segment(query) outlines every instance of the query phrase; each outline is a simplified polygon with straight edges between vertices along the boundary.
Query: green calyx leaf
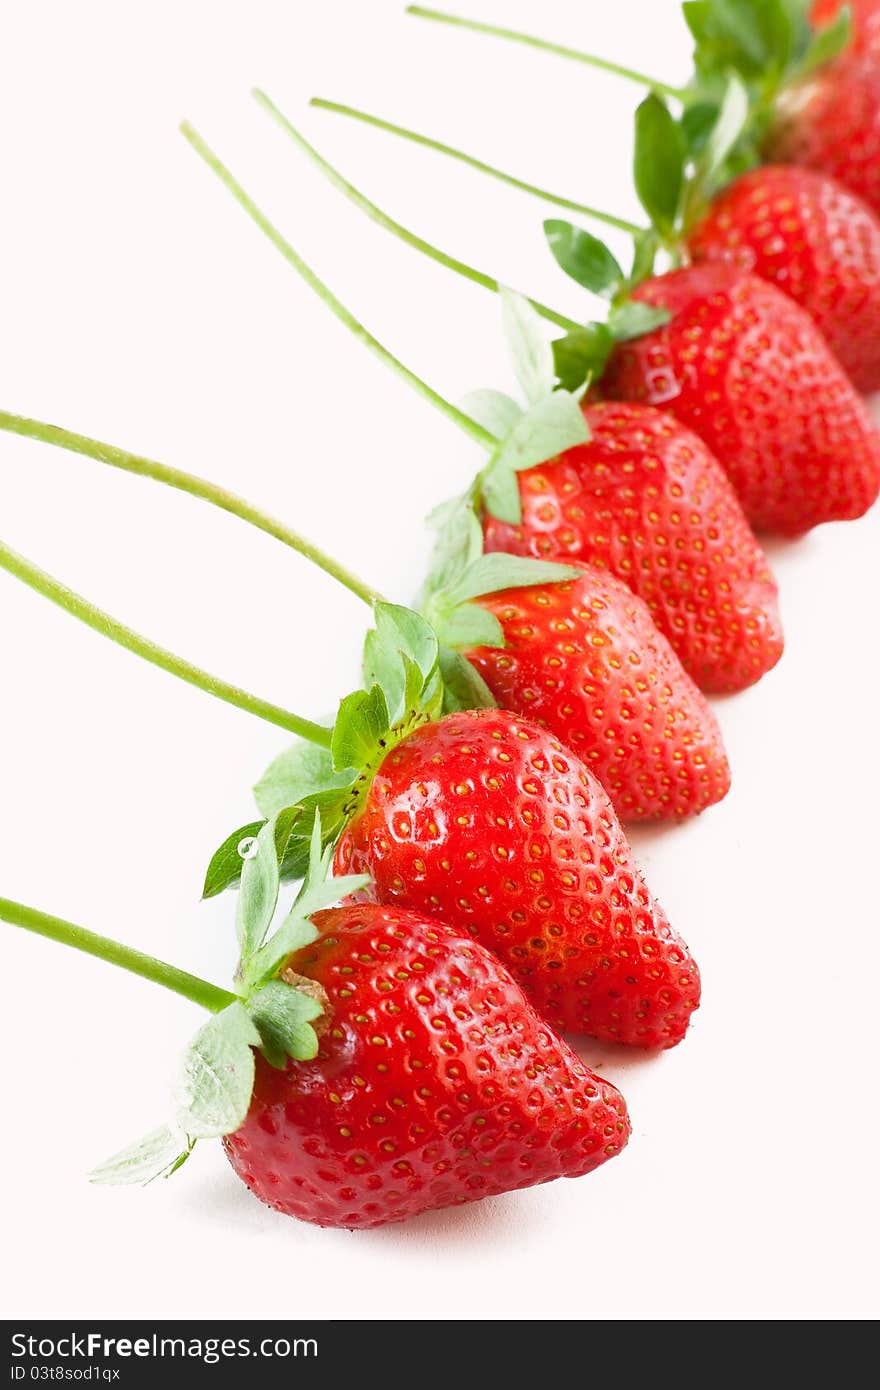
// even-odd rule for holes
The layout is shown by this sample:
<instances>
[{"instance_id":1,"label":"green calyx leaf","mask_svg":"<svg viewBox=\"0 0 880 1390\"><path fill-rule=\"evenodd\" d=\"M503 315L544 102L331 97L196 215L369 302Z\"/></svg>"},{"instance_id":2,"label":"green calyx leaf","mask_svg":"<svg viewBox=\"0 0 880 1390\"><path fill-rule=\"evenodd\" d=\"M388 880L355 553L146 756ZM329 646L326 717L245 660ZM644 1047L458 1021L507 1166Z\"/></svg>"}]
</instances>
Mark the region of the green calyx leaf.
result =
<instances>
[{"instance_id":1,"label":"green calyx leaf","mask_svg":"<svg viewBox=\"0 0 880 1390\"><path fill-rule=\"evenodd\" d=\"M501 392L491 389L480 389L467 394L460 403L464 412L490 432L500 439L505 438L523 413L522 407L512 398Z\"/></svg>"},{"instance_id":2,"label":"green calyx leaf","mask_svg":"<svg viewBox=\"0 0 880 1390\"><path fill-rule=\"evenodd\" d=\"M444 689L443 713L453 713L468 710L497 707L497 703L490 689L476 668L459 651L441 645L440 654L440 665Z\"/></svg>"},{"instance_id":3,"label":"green calyx leaf","mask_svg":"<svg viewBox=\"0 0 880 1390\"><path fill-rule=\"evenodd\" d=\"M146 1185L160 1177L168 1177L182 1165L192 1151L193 1141L169 1125L163 1125L92 1169L88 1176L92 1183L111 1185Z\"/></svg>"},{"instance_id":4,"label":"green calyx leaf","mask_svg":"<svg viewBox=\"0 0 880 1390\"><path fill-rule=\"evenodd\" d=\"M626 300L611 308L609 314L608 327L614 342L623 342L644 336L669 322L672 316L666 309L636 300Z\"/></svg>"},{"instance_id":5,"label":"green calyx leaf","mask_svg":"<svg viewBox=\"0 0 880 1390\"><path fill-rule=\"evenodd\" d=\"M243 862L238 846L255 838L264 824L264 820L256 820L243 825L228 836L214 853L207 868L202 894L203 899L214 897L230 885L240 881Z\"/></svg>"},{"instance_id":6,"label":"green calyx leaf","mask_svg":"<svg viewBox=\"0 0 880 1390\"><path fill-rule=\"evenodd\" d=\"M438 664L438 643L435 633L420 614L402 606L380 603L374 608L375 628L368 632L364 646L363 671L367 689L381 688L387 708L387 722L374 743L384 736L388 729L406 719L408 715L433 707L436 700L436 676ZM469 534L460 539L464 549L469 550L474 538ZM359 768L364 764L357 762L352 765Z\"/></svg>"},{"instance_id":7,"label":"green calyx leaf","mask_svg":"<svg viewBox=\"0 0 880 1390\"><path fill-rule=\"evenodd\" d=\"M681 128L664 101L653 92L641 104L636 111L634 166L635 187L641 203L661 238L668 239L674 235L684 184L685 160L685 146Z\"/></svg>"},{"instance_id":8,"label":"green calyx leaf","mask_svg":"<svg viewBox=\"0 0 880 1390\"><path fill-rule=\"evenodd\" d=\"M246 958L260 947L271 924L277 906L280 884L280 861L284 858L293 829L301 814L298 806L283 808L264 824L253 839L246 839L239 844L238 851L243 861L240 893L237 901L236 930L242 958Z\"/></svg>"},{"instance_id":9,"label":"green calyx leaf","mask_svg":"<svg viewBox=\"0 0 880 1390\"><path fill-rule=\"evenodd\" d=\"M746 132L751 110L748 90L736 73L732 73L728 75L724 95L717 116L708 134L703 151L696 165L695 181L701 198L707 200L726 180L728 161Z\"/></svg>"},{"instance_id":10,"label":"green calyx leaf","mask_svg":"<svg viewBox=\"0 0 880 1390\"><path fill-rule=\"evenodd\" d=\"M535 404L551 392L554 385L553 355L545 330L543 322L537 312L525 298L506 288L501 288L503 330L513 366L520 386L528 402Z\"/></svg>"},{"instance_id":11,"label":"green calyx leaf","mask_svg":"<svg viewBox=\"0 0 880 1390\"><path fill-rule=\"evenodd\" d=\"M358 690L347 696L341 701L335 722L331 750L335 769L360 768L370 761L378 744L390 728L390 718L384 693L380 685L374 685L368 690Z\"/></svg>"},{"instance_id":12,"label":"green calyx leaf","mask_svg":"<svg viewBox=\"0 0 880 1390\"><path fill-rule=\"evenodd\" d=\"M606 324L595 322L570 331L563 337L553 342L554 363L557 378L562 388L573 393L582 389L585 385L601 377L614 345L614 339Z\"/></svg>"},{"instance_id":13,"label":"green calyx leaf","mask_svg":"<svg viewBox=\"0 0 880 1390\"><path fill-rule=\"evenodd\" d=\"M198 1032L184 1055L181 1081L179 1085L176 1124L193 1141L201 1138L220 1137L238 1130L247 1115L254 1082L254 1047L261 1045L261 1037L244 1004L236 1001L211 1018Z\"/></svg>"},{"instance_id":14,"label":"green calyx leaf","mask_svg":"<svg viewBox=\"0 0 880 1390\"><path fill-rule=\"evenodd\" d=\"M281 980L272 980L247 999L247 1010L261 1038L261 1051L271 1065L282 1070L286 1066L288 1058L299 1061L312 1060L318 1053L318 1036L312 1024L324 1012L320 1000Z\"/></svg>"},{"instance_id":15,"label":"green calyx leaf","mask_svg":"<svg viewBox=\"0 0 880 1390\"><path fill-rule=\"evenodd\" d=\"M471 563L444 595L445 600L453 607L480 597L510 589L563 582L579 577L580 571L574 566L522 557L499 552L482 555Z\"/></svg>"},{"instance_id":16,"label":"green calyx leaf","mask_svg":"<svg viewBox=\"0 0 880 1390\"><path fill-rule=\"evenodd\" d=\"M570 392L558 390L545 395L520 416L508 436L502 440L478 480L478 488L483 505L490 514L512 524L518 524L522 517L519 489L516 473L553 459L566 450L589 440L589 432L579 403Z\"/></svg>"},{"instance_id":17,"label":"green calyx leaf","mask_svg":"<svg viewBox=\"0 0 880 1390\"><path fill-rule=\"evenodd\" d=\"M796 79L803 79L839 56L851 43L853 36L852 12L846 5L826 27L813 34L795 73Z\"/></svg>"},{"instance_id":18,"label":"green calyx leaf","mask_svg":"<svg viewBox=\"0 0 880 1390\"><path fill-rule=\"evenodd\" d=\"M350 780L345 771L335 770L330 750L298 739L271 763L254 788L254 796L260 812L267 818L317 792L331 791L346 786ZM249 834L256 834L257 830L251 830Z\"/></svg>"},{"instance_id":19,"label":"green calyx leaf","mask_svg":"<svg viewBox=\"0 0 880 1390\"><path fill-rule=\"evenodd\" d=\"M566 221L557 219L549 219L544 222L544 230L552 254L563 271L587 290L607 298L613 298L626 280L618 261L600 239Z\"/></svg>"}]
</instances>

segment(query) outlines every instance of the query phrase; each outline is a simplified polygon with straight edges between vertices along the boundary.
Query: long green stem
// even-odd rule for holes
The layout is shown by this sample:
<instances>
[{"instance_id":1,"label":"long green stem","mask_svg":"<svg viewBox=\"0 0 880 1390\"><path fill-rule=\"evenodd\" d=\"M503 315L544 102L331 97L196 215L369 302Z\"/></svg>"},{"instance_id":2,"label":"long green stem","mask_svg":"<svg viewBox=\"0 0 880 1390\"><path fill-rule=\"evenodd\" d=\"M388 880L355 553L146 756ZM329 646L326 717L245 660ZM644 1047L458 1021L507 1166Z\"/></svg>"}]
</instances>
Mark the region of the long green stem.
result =
<instances>
[{"instance_id":1,"label":"long green stem","mask_svg":"<svg viewBox=\"0 0 880 1390\"><path fill-rule=\"evenodd\" d=\"M636 70L576 49L521 32L415 5L406 7L409 14L475 32L516 42L529 47L579 62L624 78L678 100L684 100L687 94L682 89L668 85Z\"/></svg>"},{"instance_id":2,"label":"long green stem","mask_svg":"<svg viewBox=\"0 0 880 1390\"><path fill-rule=\"evenodd\" d=\"M0 897L0 919L108 962L156 983L213 1012L218 1012L236 1000L238 996L211 983L157 959L79 926L9 899Z\"/></svg>"},{"instance_id":3,"label":"long green stem","mask_svg":"<svg viewBox=\"0 0 880 1390\"><path fill-rule=\"evenodd\" d=\"M331 731L257 697L202 670L123 625L4 544L0 541L0 566L96 631L162 669L222 700L323 747L330 747Z\"/></svg>"},{"instance_id":4,"label":"long green stem","mask_svg":"<svg viewBox=\"0 0 880 1390\"><path fill-rule=\"evenodd\" d=\"M0 430L41 441L93 459L123 471L150 478L201 499L245 521L277 539L313 563L372 607L382 597L350 571L295 531L243 498L205 479L51 424L0 411Z\"/></svg>"},{"instance_id":5,"label":"long green stem","mask_svg":"<svg viewBox=\"0 0 880 1390\"><path fill-rule=\"evenodd\" d=\"M183 122L181 131L190 144L226 187L243 209L336 317L378 357L454 423L484 448L492 449L497 443L496 438L465 413L441 396L397 358L364 327L338 299L311 269L298 253L253 201L229 170L211 150L189 123Z\"/></svg>"},{"instance_id":6,"label":"long green stem","mask_svg":"<svg viewBox=\"0 0 880 1390\"><path fill-rule=\"evenodd\" d=\"M439 249L389 216L339 173L297 129L264 92L255 88L253 95L283 130L313 162L334 186L376 223L419 252L463 277L487 289L498 292L501 287L496 279ZM544 318L567 331L580 325L539 301L528 296L523 296Z\"/></svg>"},{"instance_id":7,"label":"long green stem","mask_svg":"<svg viewBox=\"0 0 880 1390\"><path fill-rule=\"evenodd\" d=\"M633 235L643 230L634 223L537 186L456 148L410 129L350 106L314 96L310 101L312 106L351 118L442 154L519 190L563 208L580 214Z\"/></svg>"}]
</instances>

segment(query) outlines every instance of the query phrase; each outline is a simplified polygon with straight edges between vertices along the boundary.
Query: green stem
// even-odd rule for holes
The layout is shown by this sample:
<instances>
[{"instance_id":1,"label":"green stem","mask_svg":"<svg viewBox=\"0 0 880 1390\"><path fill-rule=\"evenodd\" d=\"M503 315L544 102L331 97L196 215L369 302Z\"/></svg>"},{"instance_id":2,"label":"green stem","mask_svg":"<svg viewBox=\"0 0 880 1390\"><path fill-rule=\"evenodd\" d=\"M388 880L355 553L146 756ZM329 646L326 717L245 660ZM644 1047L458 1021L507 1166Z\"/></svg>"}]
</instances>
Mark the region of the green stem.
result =
<instances>
[{"instance_id":1,"label":"green stem","mask_svg":"<svg viewBox=\"0 0 880 1390\"><path fill-rule=\"evenodd\" d=\"M649 88L677 100L686 100L687 94L683 89L670 86L636 70L570 47L558 44L518 31L481 22L416 5L409 5L406 13L422 18L444 23L448 25L516 42L529 47L582 63L627 79L641 86Z\"/></svg>"},{"instance_id":2,"label":"green stem","mask_svg":"<svg viewBox=\"0 0 880 1390\"><path fill-rule=\"evenodd\" d=\"M441 396L407 367L369 332L332 293L252 200L230 171L210 149L188 122L181 124L181 131L190 144L226 187L243 209L336 317L380 359L406 381L420 394L484 448L493 449L497 443L496 438L465 413Z\"/></svg>"},{"instance_id":3,"label":"green stem","mask_svg":"<svg viewBox=\"0 0 880 1390\"><path fill-rule=\"evenodd\" d=\"M497 293L501 287L496 279L446 253L411 231L385 213L339 173L305 138L264 92L256 88L252 94L283 130L315 164L334 186L376 223L419 252L463 277ZM547 320L566 330L579 326L575 322L535 299L523 296Z\"/></svg>"},{"instance_id":4,"label":"green stem","mask_svg":"<svg viewBox=\"0 0 880 1390\"><path fill-rule=\"evenodd\" d=\"M215 1013L237 1000L238 996L211 983L134 949L64 920L0 896L0 919L108 962L154 982Z\"/></svg>"},{"instance_id":5,"label":"green stem","mask_svg":"<svg viewBox=\"0 0 880 1390\"><path fill-rule=\"evenodd\" d=\"M277 539L313 563L371 606L382 599L380 595L326 553L280 521L233 493L207 480L116 447L47 423L0 411L0 430L41 441L93 459L123 471L150 478L206 501L219 508L238 517Z\"/></svg>"},{"instance_id":6,"label":"green stem","mask_svg":"<svg viewBox=\"0 0 880 1390\"><path fill-rule=\"evenodd\" d=\"M160 668L222 700L323 747L330 747L331 731L259 698L200 669L125 626L68 588L0 541L0 566L90 627Z\"/></svg>"},{"instance_id":7,"label":"green stem","mask_svg":"<svg viewBox=\"0 0 880 1390\"><path fill-rule=\"evenodd\" d=\"M643 230L634 223L529 183L478 158L439 141L356 108L315 96L310 102L312 106L354 119L449 157L510 186L563 208L584 215L634 236Z\"/></svg>"}]
</instances>

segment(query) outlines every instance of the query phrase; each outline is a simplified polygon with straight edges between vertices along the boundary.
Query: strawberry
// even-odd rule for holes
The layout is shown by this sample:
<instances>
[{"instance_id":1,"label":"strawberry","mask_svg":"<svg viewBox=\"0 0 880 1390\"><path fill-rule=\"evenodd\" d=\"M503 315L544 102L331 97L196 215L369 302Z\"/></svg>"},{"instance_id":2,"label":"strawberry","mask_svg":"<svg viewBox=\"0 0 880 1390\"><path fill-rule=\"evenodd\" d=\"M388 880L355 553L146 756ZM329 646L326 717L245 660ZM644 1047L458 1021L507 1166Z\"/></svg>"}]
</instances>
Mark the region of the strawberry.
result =
<instances>
[{"instance_id":1,"label":"strawberry","mask_svg":"<svg viewBox=\"0 0 880 1390\"><path fill-rule=\"evenodd\" d=\"M837 18L845 5L850 11L852 22L852 38L846 53L880 59L880 0L814 0L810 18L814 27L818 29L827 25Z\"/></svg>"},{"instance_id":2,"label":"strawberry","mask_svg":"<svg viewBox=\"0 0 880 1390\"><path fill-rule=\"evenodd\" d=\"M730 773L717 722L693 682L686 676L668 642L655 627L648 607L612 574L583 566L581 578L563 583L510 590L478 600L500 621L506 645L478 647L464 653L485 681L499 705L547 729L580 757L604 787L621 821L691 816L722 799L730 788Z\"/></svg>"},{"instance_id":3,"label":"strawberry","mask_svg":"<svg viewBox=\"0 0 880 1390\"><path fill-rule=\"evenodd\" d=\"M776 120L765 146L766 156L775 161L797 164L820 170L833 177L858 196L876 213L880 211L880 62L856 57L840 59L806 83L789 89L780 101Z\"/></svg>"},{"instance_id":4,"label":"strawberry","mask_svg":"<svg viewBox=\"0 0 880 1390\"><path fill-rule=\"evenodd\" d=\"M341 873L370 873L368 898L439 918L495 951L552 1027L644 1048L671 1047L681 1041L700 996L699 973L685 945L673 932L640 876L606 793L576 755L534 723L500 710L480 710L422 725L406 736L379 764L337 846L335 863Z\"/></svg>"},{"instance_id":5,"label":"strawberry","mask_svg":"<svg viewBox=\"0 0 880 1390\"><path fill-rule=\"evenodd\" d=\"M621 1151L631 1130L620 1092L591 1073L539 1017L499 961L466 934L398 908L366 904L317 913L318 939L291 957L283 974L318 988L326 1007L317 1057L276 1070L258 1057L252 1103L244 1124L223 1142L234 1169L256 1196L280 1212L325 1226L368 1228L566 1176L587 1174Z\"/></svg>"},{"instance_id":6,"label":"strawberry","mask_svg":"<svg viewBox=\"0 0 880 1390\"><path fill-rule=\"evenodd\" d=\"M880 437L863 405L807 313L768 282L729 265L710 262L646 280L633 291L634 300L668 309L671 322L614 350L601 386L606 396L661 406L699 433L726 468L748 518L757 529L795 536L822 522L860 517L880 492Z\"/></svg>"},{"instance_id":7,"label":"strawberry","mask_svg":"<svg viewBox=\"0 0 880 1390\"><path fill-rule=\"evenodd\" d=\"M747 688L775 665L783 650L775 582L722 467L703 442L668 414L636 403L608 402L589 405L585 410L591 441L567 451L556 461L519 473L522 522L515 526L485 516L485 548L549 559L582 561L618 575L648 605L653 619L695 682L707 692L726 693Z\"/></svg>"},{"instance_id":8,"label":"strawberry","mask_svg":"<svg viewBox=\"0 0 880 1390\"><path fill-rule=\"evenodd\" d=\"M856 387L868 393L880 388L880 223L869 207L838 182L819 172L792 164L756 168L737 179L715 198L707 214L691 232L687 241L694 260L724 260L771 281L809 312Z\"/></svg>"}]
</instances>

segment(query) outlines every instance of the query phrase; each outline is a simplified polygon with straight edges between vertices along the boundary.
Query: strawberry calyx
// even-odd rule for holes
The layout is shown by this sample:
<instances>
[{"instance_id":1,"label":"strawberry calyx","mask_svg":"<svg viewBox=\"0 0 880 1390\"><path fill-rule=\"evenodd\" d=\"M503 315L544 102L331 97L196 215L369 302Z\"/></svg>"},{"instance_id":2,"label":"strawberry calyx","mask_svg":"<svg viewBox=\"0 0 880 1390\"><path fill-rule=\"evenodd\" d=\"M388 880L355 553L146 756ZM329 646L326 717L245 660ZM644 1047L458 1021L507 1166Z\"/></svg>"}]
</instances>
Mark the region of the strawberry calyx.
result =
<instances>
[{"instance_id":1,"label":"strawberry calyx","mask_svg":"<svg viewBox=\"0 0 880 1390\"><path fill-rule=\"evenodd\" d=\"M741 80L748 94L748 114L740 136L730 152L725 181L761 162L761 148L775 117L776 104L786 90L800 86L850 46L854 34L850 7L843 7L827 25L815 29L809 20L813 0L711 0L687 0L683 5L684 18L694 39L694 77L688 89L691 125L693 129L720 109L726 84L733 73Z\"/></svg>"},{"instance_id":2,"label":"strawberry calyx","mask_svg":"<svg viewBox=\"0 0 880 1390\"><path fill-rule=\"evenodd\" d=\"M311 915L366 886L370 878L363 874L332 878L330 853L323 850L320 817L315 816L304 880L294 902L274 928L281 887L280 865L297 816L284 812L269 819L255 837L246 837L237 848L243 868L235 921L241 954L233 993L115 941L11 900L0 898L0 919L97 957L168 988L209 1011L211 1015L183 1052L170 1120L96 1167L89 1175L95 1183L120 1184L146 1183L174 1172L188 1159L199 1139L224 1137L240 1128L248 1114L255 1078L255 1051L259 1051L271 1067L285 1070L289 1062L314 1059L318 1050L317 1025L327 1003L308 983L284 973L288 956L317 937Z\"/></svg>"}]
</instances>

